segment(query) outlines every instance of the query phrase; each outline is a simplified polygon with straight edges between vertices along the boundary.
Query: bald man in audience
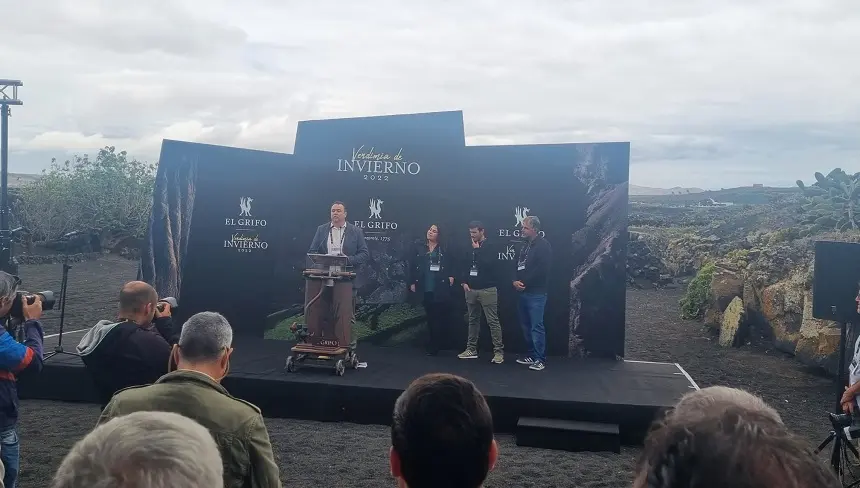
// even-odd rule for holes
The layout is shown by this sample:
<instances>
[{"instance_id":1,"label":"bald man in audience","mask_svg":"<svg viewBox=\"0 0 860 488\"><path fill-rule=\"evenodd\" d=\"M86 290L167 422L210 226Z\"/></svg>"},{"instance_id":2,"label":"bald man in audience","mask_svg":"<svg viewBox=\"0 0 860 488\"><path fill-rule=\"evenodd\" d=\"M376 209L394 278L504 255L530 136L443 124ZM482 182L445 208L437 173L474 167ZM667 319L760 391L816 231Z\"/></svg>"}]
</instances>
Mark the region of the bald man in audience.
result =
<instances>
[{"instance_id":1,"label":"bald man in audience","mask_svg":"<svg viewBox=\"0 0 860 488\"><path fill-rule=\"evenodd\" d=\"M119 311L117 320L101 320L84 335L76 348L93 380L99 393L102 409L108 403L115 392L131 386L150 384L168 372L168 365L172 346L177 340L172 321L170 305L164 302L159 303L158 295L155 289L145 282L132 281L122 287L119 297Z\"/></svg>"}]
</instances>

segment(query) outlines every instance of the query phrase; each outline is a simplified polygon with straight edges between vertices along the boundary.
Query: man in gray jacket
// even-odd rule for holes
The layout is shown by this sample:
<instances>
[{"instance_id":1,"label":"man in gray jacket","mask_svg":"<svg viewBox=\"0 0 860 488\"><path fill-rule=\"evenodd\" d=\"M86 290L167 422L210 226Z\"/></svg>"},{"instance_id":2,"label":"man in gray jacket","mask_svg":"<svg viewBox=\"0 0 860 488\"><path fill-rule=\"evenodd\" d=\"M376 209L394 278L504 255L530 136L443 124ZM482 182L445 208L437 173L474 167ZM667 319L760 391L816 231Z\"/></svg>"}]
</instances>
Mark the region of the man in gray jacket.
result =
<instances>
[{"instance_id":1,"label":"man in gray jacket","mask_svg":"<svg viewBox=\"0 0 860 488\"><path fill-rule=\"evenodd\" d=\"M347 257L349 266L357 268L369 259L369 252L362 229L346 222L347 211L343 202L337 201L331 205L331 221L321 225L317 229L309 249L308 254L323 254L342 255ZM350 355L354 354L357 344L357 334L350 333ZM356 291L353 289L353 306L350 322L354 327L355 321L354 311L355 305Z\"/></svg>"}]
</instances>

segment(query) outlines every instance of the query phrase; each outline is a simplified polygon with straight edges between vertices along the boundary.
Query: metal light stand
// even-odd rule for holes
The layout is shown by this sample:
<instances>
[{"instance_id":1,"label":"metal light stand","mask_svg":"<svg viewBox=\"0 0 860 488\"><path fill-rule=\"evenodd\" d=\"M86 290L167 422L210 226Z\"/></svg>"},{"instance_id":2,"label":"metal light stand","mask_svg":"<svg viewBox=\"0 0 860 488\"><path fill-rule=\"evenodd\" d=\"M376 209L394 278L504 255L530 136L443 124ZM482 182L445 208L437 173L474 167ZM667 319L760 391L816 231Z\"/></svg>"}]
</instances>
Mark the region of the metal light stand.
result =
<instances>
[{"instance_id":1,"label":"metal light stand","mask_svg":"<svg viewBox=\"0 0 860 488\"><path fill-rule=\"evenodd\" d=\"M64 251L63 270L61 286L60 309L60 321L59 328L58 343L53 352L45 356L45 361L59 354L63 354L76 357L81 357L78 353L65 351L63 347L64 321L65 313L69 271L72 267L69 263L69 255L68 250L69 242L67 237L64 246Z\"/></svg>"},{"instance_id":2,"label":"metal light stand","mask_svg":"<svg viewBox=\"0 0 860 488\"><path fill-rule=\"evenodd\" d=\"M17 89L24 84L19 80L0 79L0 127L0 165L0 270L18 276L18 264L12 254L12 236L9 226L8 181L8 118L10 114L10 106L19 106L24 103L17 97ZM11 97L7 91L11 88Z\"/></svg>"}]
</instances>

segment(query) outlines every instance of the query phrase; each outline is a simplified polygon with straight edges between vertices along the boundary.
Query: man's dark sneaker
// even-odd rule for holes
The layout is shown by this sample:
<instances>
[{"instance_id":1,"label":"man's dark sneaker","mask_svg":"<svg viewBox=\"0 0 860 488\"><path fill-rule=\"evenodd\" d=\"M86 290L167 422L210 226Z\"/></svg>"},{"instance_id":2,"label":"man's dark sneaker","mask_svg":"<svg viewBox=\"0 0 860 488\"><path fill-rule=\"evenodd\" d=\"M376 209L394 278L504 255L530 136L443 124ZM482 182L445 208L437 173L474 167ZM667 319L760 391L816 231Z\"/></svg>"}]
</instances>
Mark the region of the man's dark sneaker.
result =
<instances>
[{"instance_id":1,"label":"man's dark sneaker","mask_svg":"<svg viewBox=\"0 0 860 488\"><path fill-rule=\"evenodd\" d=\"M541 371L545 369L545 364L539 361L535 361L529 368L531 370L537 371Z\"/></svg>"},{"instance_id":2,"label":"man's dark sneaker","mask_svg":"<svg viewBox=\"0 0 860 488\"><path fill-rule=\"evenodd\" d=\"M520 358L515 361L519 364L527 365L531 365L535 363L535 362L532 357L528 357L524 358Z\"/></svg>"}]
</instances>

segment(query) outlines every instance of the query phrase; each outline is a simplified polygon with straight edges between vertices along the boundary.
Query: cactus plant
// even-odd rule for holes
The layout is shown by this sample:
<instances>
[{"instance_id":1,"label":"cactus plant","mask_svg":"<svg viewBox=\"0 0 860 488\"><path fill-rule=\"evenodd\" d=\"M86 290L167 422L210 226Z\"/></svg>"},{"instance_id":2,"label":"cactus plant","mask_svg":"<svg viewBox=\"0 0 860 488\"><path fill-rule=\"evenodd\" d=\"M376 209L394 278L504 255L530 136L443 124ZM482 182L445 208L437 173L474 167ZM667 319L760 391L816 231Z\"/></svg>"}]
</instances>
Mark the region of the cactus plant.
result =
<instances>
[{"instance_id":1,"label":"cactus plant","mask_svg":"<svg viewBox=\"0 0 860 488\"><path fill-rule=\"evenodd\" d=\"M814 231L828 231L832 230L843 231L849 229L855 230L859 229L857 212L860 208L860 172L850 175L846 173L840 168L836 168L826 176L819 172L813 174L817 182L807 187L801 180L797 180L798 187L803 191L804 199L799 210L804 216L802 221Z\"/></svg>"}]
</instances>

